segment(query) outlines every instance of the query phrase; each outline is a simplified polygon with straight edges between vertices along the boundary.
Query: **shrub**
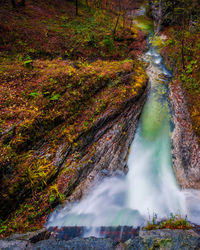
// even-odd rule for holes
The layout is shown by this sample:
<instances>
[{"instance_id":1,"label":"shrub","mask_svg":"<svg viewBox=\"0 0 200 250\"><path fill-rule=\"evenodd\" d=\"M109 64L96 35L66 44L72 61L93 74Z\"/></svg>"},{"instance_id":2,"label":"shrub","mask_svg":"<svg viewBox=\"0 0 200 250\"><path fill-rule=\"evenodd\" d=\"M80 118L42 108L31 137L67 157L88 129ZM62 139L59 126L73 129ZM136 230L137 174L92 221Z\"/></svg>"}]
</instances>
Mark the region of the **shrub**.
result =
<instances>
[{"instance_id":1,"label":"shrub","mask_svg":"<svg viewBox=\"0 0 200 250\"><path fill-rule=\"evenodd\" d=\"M103 42L106 47L110 50L113 50L114 48L114 41L112 37L108 36L106 37L105 38Z\"/></svg>"},{"instance_id":2,"label":"shrub","mask_svg":"<svg viewBox=\"0 0 200 250\"><path fill-rule=\"evenodd\" d=\"M147 230L162 229L182 229L187 230L192 228L192 226L187 220L187 216L184 218L183 218L179 215L173 215L171 212L169 219L165 219L160 221L157 221L157 214L153 215L153 217L151 221L148 221L148 223L146 227L143 228Z\"/></svg>"}]
</instances>

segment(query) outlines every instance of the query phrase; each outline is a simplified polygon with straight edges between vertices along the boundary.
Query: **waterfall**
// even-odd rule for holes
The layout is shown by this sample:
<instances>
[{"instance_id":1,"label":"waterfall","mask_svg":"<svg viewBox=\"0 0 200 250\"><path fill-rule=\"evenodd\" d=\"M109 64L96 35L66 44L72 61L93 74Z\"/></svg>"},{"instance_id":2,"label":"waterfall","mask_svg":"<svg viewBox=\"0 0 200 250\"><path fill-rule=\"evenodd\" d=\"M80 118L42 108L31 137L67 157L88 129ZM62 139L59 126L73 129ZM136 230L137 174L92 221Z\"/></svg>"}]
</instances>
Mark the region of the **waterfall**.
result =
<instances>
[{"instance_id":1,"label":"waterfall","mask_svg":"<svg viewBox=\"0 0 200 250\"><path fill-rule=\"evenodd\" d=\"M173 124L171 120L171 115L172 111L168 99L168 85L172 76L165 66L162 58L154 47L150 43L150 47L143 59L149 63L147 70L151 85L150 91L139 122L135 137L132 143L128 161L128 165L129 171L127 176L113 177L108 177L95 185L81 201L68 205L61 210L57 209L50 217L46 227L78 226L82 226L90 228L105 226L142 226L155 214L160 219L168 217L171 213L178 214L183 216L188 215L189 220L195 223L200 223L200 199L198 191L190 190L185 190L181 191L177 183L173 170L171 158L171 147L170 134L173 129ZM94 230L87 231L87 236L92 235L98 236L98 232Z\"/></svg>"},{"instance_id":2,"label":"waterfall","mask_svg":"<svg viewBox=\"0 0 200 250\"><path fill-rule=\"evenodd\" d=\"M142 215L146 216L155 214L161 218L167 217L170 213L184 215L186 212L186 207L184 194L180 190L178 186L173 172L171 158L170 129L170 116L171 108L168 99L168 84L172 75L166 69L161 56L156 51L152 46L143 58L150 63L147 69L147 73L151 83L151 87L147 102L144 107L135 138L131 146L130 156L128 160L129 172L127 176L128 187L128 206L139 211Z\"/></svg>"}]
</instances>

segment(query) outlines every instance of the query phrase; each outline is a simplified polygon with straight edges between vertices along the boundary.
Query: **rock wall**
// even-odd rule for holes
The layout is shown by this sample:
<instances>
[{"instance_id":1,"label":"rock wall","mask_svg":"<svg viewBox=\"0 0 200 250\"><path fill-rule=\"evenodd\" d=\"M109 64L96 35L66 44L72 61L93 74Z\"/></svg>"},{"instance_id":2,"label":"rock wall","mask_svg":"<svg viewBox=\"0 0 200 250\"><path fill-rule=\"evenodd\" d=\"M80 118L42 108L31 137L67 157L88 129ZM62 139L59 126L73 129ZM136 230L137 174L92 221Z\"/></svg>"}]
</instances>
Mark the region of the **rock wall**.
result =
<instances>
[{"instance_id":1,"label":"rock wall","mask_svg":"<svg viewBox=\"0 0 200 250\"><path fill-rule=\"evenodd\" d=\"M83 149L81 153L82 157L81 162L80 160L78 169L76 177L71 183L71 186L76 188L73 192L68 198L66 202L70 202L75 200L80 199L84 196L89 188L98 181L105 176L122 175L127 173L128 169L126 164L129 151L130 144L132 143L137 125L143 106L145 102L149 87L148 85L138 100L134 98L129 100L126 104L124 110L121 111L114 114L110 113L105 115L93 130L90 135L86 140L87 147ZM95 153L91 156L87 149L89 145L95 145Z\"/></svg>"},{"instance_id":2,"label":"rock wall","mask_svg":"<svg viewBox=\"0 0 200 250\"><path fill-rule=\"evenodd\" d=\"M200 148L198 143L198 139L194 132L193 133L192 126L190 116L185 98L181 87L179 81L174 81L170 86L170 99L173 107L174 113L173 117L175 128L172 135L172 142L173 146L172 149L172 156L173 164L175 172L179 185L183 188L189 188L200 189Z\"/></svg>"},{"instance_id":3,"label":"rock wall","mask_svg":"<svg viewBox=\"0 0 200 250\"><path fill-rule=\"evenodd\" d=\"M169 94L170 100L173 110L173 122L175 127L172 134L172 159L174 171L178 182L181 188L185 189L187 188L200 189L200 146L198 142L199 140L197 136L194 132L192 127L192 123L190 113L188 109L188 105L185 97L183 88L178 80L174 79L169 86ZM166 65L175 73L177 69L176 62L168 54L164 49L161 54L165 60Z\"/></svg>"}]
</instances>

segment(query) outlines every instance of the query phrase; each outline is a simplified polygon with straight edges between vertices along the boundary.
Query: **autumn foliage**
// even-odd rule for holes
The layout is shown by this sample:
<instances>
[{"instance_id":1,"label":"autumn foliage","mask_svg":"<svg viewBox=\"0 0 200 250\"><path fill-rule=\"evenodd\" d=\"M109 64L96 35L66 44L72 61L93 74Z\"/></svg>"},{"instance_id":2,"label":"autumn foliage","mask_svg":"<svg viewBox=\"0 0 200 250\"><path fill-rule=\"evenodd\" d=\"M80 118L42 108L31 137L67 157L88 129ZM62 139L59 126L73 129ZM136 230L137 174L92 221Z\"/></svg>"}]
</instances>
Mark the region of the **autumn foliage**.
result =
<instances>
[{"instance_id":1,"label":"autumn foliage","mask_svg":"<svg viewBox=\"0 0 200 250\"><path fill-rule=\"evenodd\" d=\"M0 11L0 31L4 35L0 37L0 127L0 213L1 235L7 235L15 231L22 232L42 227L51 211L69 195L72 190L71 181L76 180L81 158L79 150L83 144L83 139L92 129L104 115L122 111L129 100L140 97L146 87L147 77L137 57L146 48L145 35L135 27L126 25L121 17L114 37L113 30L115 26L115 15L100 8L93 7L89 1L90 11L87 5L79 5L79 15L75 16L75 6L72 1L26 1L26 7L15 10L7 1ZM95 144L87 149L90 155L95 153ZM141 42L142 46L137 45Z\"/></svg>"}]
</instances>

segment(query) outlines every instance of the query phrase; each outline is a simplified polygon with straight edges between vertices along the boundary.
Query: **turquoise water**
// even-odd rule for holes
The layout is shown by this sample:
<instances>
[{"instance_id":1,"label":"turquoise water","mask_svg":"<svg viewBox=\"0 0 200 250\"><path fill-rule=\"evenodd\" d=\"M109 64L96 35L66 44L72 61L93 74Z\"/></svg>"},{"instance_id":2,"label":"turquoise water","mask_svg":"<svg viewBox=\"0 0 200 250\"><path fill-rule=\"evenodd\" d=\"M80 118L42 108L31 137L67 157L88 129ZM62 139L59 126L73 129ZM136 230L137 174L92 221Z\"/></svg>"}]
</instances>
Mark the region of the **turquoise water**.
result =
<instances>
[{"instance_id":1,"label":"turquoise water","mask_svg":"<svg viewBox=\"0 0 200 250\"><path fill-rule=\"evenodd\" d=\"M148 98L144 107L135 138L131 146L130 155L128 161L129 172L127 178L130 192L128 192L128 206L139 211L145 217L149 216L152 217L155 213L159 218L168 217L171 213L184 215L186 212L186 206L184 194L180 190L177 184L172 167L171 154L170 131L171 133L171 109L168 97L168 87L171 77L171 73L167 71L162 58L154 47L150 47L144 58L149 64L147 71L151 84L151 88Z\"/></svg>"}]
</instances>

